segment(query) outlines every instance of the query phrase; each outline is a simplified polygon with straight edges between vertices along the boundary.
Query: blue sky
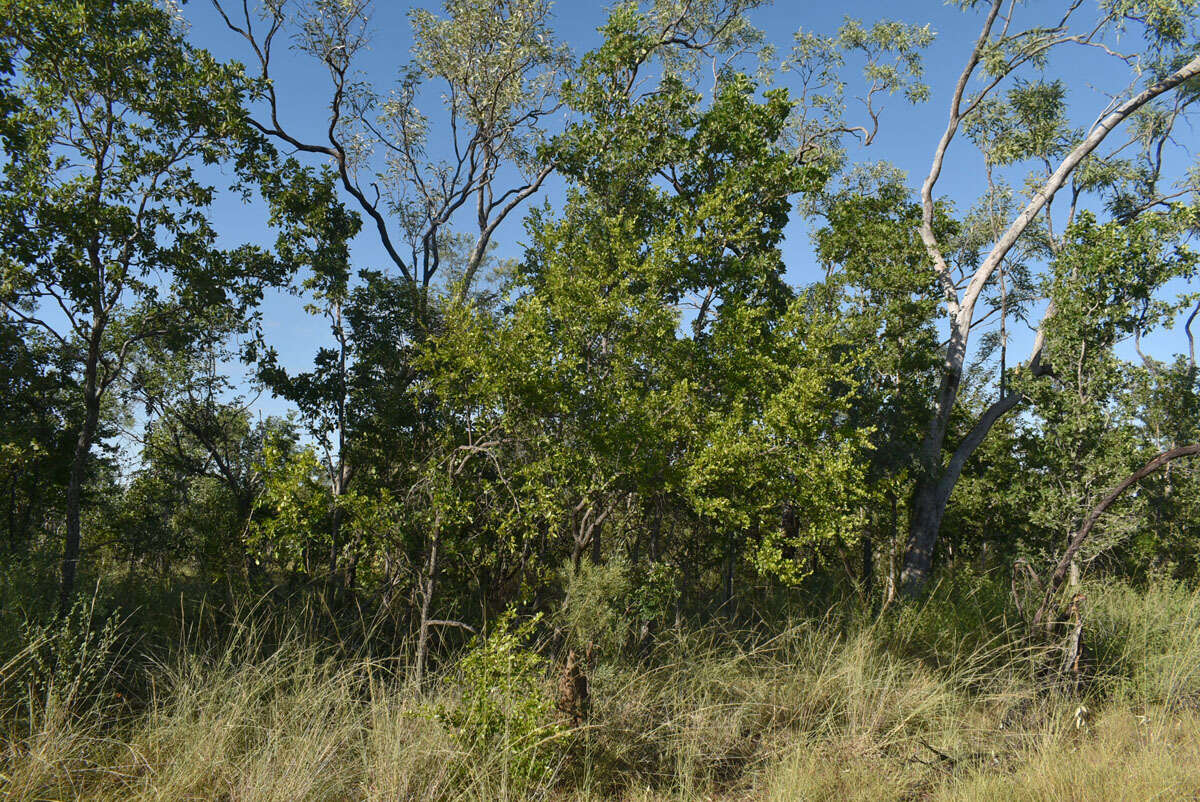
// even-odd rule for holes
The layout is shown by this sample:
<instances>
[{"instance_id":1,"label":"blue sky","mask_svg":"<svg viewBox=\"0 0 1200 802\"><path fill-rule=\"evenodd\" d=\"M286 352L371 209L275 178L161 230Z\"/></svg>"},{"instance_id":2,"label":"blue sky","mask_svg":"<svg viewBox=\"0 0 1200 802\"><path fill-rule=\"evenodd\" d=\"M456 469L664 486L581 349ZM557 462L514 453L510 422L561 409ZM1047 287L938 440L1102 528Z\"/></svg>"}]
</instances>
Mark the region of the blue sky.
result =
<instances>
[{"instance_id":1,"label":"blue sky","mask_svg":"<svg viewBox=\"0 0 1200 802\"><path fill-rule=\"evenodd\" d=\"M790 48L793 35L799 28L832 35L847 14L870 22L882 17L929 25L938 35L926 55L926 79L932 89L930 101L914 108L899 97L886 98L880 134L872 148L852 153L855 158L890 161L908 173L910 187L918 188L929 167L935 143L944 129L950 94L978 32L982 17L933 0L899 0L887 3L852 0L822 3L780 0L774 6L754 12L752 19L783 54ZM277 85L284 123L317 139L327 113L328 81L323 69L299 53L280 51L278 55ZM1127 79L1126 68L1092 49L1075 48L1061 52L1046 68L1047 75L1064 78L1083 126L1108 102L1104 92L1120 91ZM407 58L411 42L407 14L415 6L437 9L441 3L411 3L404 0L377 0L373 17L374 41L359 66L378 87L385 89ZM264 310L268 339L279 351L285 364L295 369L307 367L316 348L329 340L325 323L304 313L301 300L277 295L269 300ZM578 56L600 42L596 29L606 19L606 3L559 0L555 7L555 30ZM948 156L938 191L966 209L983 186L983 161L962 136ZM213 212L218 229L229 242L271 242L272 236L260 205L244 206L240 198L228 193L220 198ZM209 2L194 0L183 8L193 40L223 58L248 59L244 44L226 31ZM789 280L800 285L817 277L809 239L809 223L797 218L790 228L784 248ZM354 242L355 268L385 268L389 264L370 228ZM522 250L521 215L516 215L498 233L498 255L517 258ZM1182 329L1157 335L1147 346L1162 356L1185 349ZM1012 346L1016 358L1022 358L1029 335L1016 334ZM258 403L264 412L278 413L285 409L280 402L264 398ZM543 195L552 201L562 193L562 182L551 181ZM1174 160L1185 158L1181 151L1169 155ZM1037 9L1044 0L1024 5ZM1184 128L1184 141L1195 133Z\"/></svg>"}]
</instances>

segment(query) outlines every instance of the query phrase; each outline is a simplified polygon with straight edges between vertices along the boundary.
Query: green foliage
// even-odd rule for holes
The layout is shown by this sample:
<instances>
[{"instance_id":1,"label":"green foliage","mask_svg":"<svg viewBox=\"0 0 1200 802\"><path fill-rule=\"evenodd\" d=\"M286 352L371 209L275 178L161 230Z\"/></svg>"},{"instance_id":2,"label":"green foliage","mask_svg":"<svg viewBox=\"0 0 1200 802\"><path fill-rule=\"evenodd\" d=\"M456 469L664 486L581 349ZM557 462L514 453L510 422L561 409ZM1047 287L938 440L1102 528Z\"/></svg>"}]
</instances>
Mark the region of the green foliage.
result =
<instances>
[{"instance_id":1,"label":"green foliage","mask_svg":"<svg viewBox=\"0 0 1200 802\"><path fill-rule=\"evenodd\" d=\"M21 622L22 643L13 664L7 667L0 686L8 695L15 695L38 710L52 711L88 706L111 680L112 664L118 644L120 621L115 613L97 621L94 596L91 600L78 598L67 613L46 623L30 620Z\"/></svg>"},{"instance_id":2,"label":"green foliage","mask_svg":"<svg viewBox=\"0 0 1200 802\"><path fill-rule=\"evenodd\" d=\"M71 458L71 420L78 416L70 374L70 356L46 338L23 330L6 317L0 324L0 489L0 493L9 499L10 514L0 518L0 531L4 531L4 550L10 559L16 560L39 547L45 536L45 525L64 505L63 491Z\"/></svg>"},{"instance_id":3,"label":"green foliage","mask_svg":"<svg viewBox=\"0 0 1200 802\"><path fill-rule=\"evenodd\" d=\"M576 59L557 41L547 0L453 0L411 12L413 49L388 92L376 90L364 54L370 43L370 0L269 1L223 20L248 42L258 79L194 46L171 6L148 0L0 1L0 547L2 672L48 703L0 713L0 790L15 797L240 798L930 797L1027 781L1062 794L1054 760L1116 746L1159 761L1145 740L1071 725L1080 694L1115 729L1136 710L1179 711L1196 695L1193 580L1200 574L1200 468L1181 461L1144 480L1108 512L1080 553L1086 657L1074 683L1045 675L1057 644L1032 646L1022 625L1041 574L1100 497L1153 454L1200 438L1200 387L1193 353L1160 354L1161 334L1182 321L1190 347L1196 318L1194 176L1169 184L1197 94L1193 81L1140 107L1124 126L1128 142L1090 153L1060 185L1046 182L1090 132L1058 53L1119 59L1133 70L1111 108L1195 56L1194 2L956 4L997 16L968 65L933 171L920 192L898 166L857 157L886 132L883 103L926 101L929 25L847 19L829 35L803 29L775 73L774 34L752 26L759 0L658 0L615 4L596 48ZM14 609L48 609L47 581L81 555L113 607L134 610L147 641L117 677L135 700L118 713L104 687L116 630L73 607L57 623L16 633ZM285 128L283 40L317 60L331 81L328 124L312 142ZM269 287L292 293L327 337L299 367L257 326ZM230 249L210 216L224 169L245 200L262 195L274 241ZM518 257L497 261L498 226L555 175L563 193L529 213ZM942 565L924 604L897 603L905 543ZM592 687L587 725L568 729L552 691L563 673ZM258 419L232 367L239 350L257 382L298 414ZM807 225L817 280L794 287L792 255ZM957 196L971 178L960 139L972 142L983 169L975 198ZM262 632L235 615L252 593L257 615L288 624ZM361 236L378 234L383 265L359 265ZM959 171L955 198L939 197L938 172ZM548 646L576 650L570 673ZM1037 350L1023 363L1011 351L1029 339ZM207 649L231 630L236 646ZM910 757L946 753L935 767Z\"/></svg>"},{"instance_id":4,"label":"green foliage","mask_svg":"<svg viewBox=\"0 0 1200 802\"><path fill-rule=\"evenodd\" d=\"M23 125L28 135L7 142L3 210L14 236L5 242L3 287L10 309L24 305L39 290L61 300L73 322L103 329L101 315L113 315L114 351L155 333L166 315L182 321L191 312L224 302L256 302L265 264L254 248L225 253L214 247L215 234L201 210L211 203L214 190L197 179L197 166L227 160L245 166L259 158L263 147L251 133L240 103L247 86L237 68L219 64L207 53L185 44L167 14L150 2L49 4L13 0L4 10L4 39L17 61L21 115L6 124ZM161 270L168 279L160 283L150 273Z\"/></svg>"},{"instance_id":5,"label":"green foliage","mask_svg":"<svg viewBox=\"0 0 1200 802\"><path fill-rule=\"evenodd\" d=\"M1170 280L1194 276L1199 258L1185 240L1197 228L1197 209L1176 205L1166 212L1146 215L1128 223L1114 222L1100 225L1092 214L1085 212L1067 234L1066 246L1053 263L1047 293L1054 303L1056 311L1050 322L1051 338L1063 340L1063 346L1081 348L1081 343L1089 343L1098 358L1103 358L1117 341L1139 331L1146 331L1175 316L1183 300L1162 299L1158 293Z\"/></svg>"},{"instance_id":6,"label":"green foliage","mask_svg":"<svg viewBox=\"0 0 1200 802\"><path fill-rule=\"evenodd\" d=\"M421 8L410 12L415 39L413 71L406 92L415 91L416 80L437 77L456 89L449 101L452 113L473 124L501 144L502 155L521 165L528 165L534 157L541 133L528 125L531 110L536 116L542 105L555 90L559 74L569 60L565 46L556 44L549 24L550 4L542 0L521 0L517 2L476 2L472 0L445 0L443 18ZM394 100L387 106L388 117L422 134L413 144L424 149L424 118Z\"/></svg>"},{"instance_id":7,"label":"green foliage","mask_svg":"<svg viewBox=\"0 0 1200 802\"><path fill-rule=\"evenodd\" d=\"M932 44L935 36L929 25L921 26L885 19L869 24L847 16L835 35L830 36L803 29L796 32L791 53L782 63L783 74L797 76L805 103L797 107L789 125L789 132L801 157L830 169L841 167L845 160L845 138L853 134L862 145L870 145L879 133L882 110L876 95L901 93L908 102L915 104L928 100L930 89L924 81L923 51ZM861 102L866 119L857 124L847 108L849 86L843 71L848 62L861 62L861 77L866 90L854 98Z\"/></svg>"},{"instance_id":8,"label":"green foliage","mask_svg":"<svg viewBox=\"0 0 1200 802\"><path fill-rule=\"evenodd\" d=\"M966 132L982 151L989 165L1003 166L1031 159L1043 161L1061 157L1079 139L1079 133L1068 127L1065 85L1060 81L1039 81L1018 84L1009 91L1006 99L987 98L966 123Z\"/></svg>"},{"instance_id":9,"label":"green foliage","mask_svg":"<svg viewBox=\"0 0 1200 802\"><path fill-rule=\"evenodd\" d=\"M555 625L564 631L568 642L579 654L590 653L609 655L619 654L629 638L631 628L646 620L659 617L663 611L653 610L652 605L639 605L641 613L652 612L650 618L629 615L628 605L635 590L629 562L622 556L616 556L597 566L589 560L582 561L576 570L568 564L561 569L563 596L561 608L555 612ZM651 588L648 592L652 594L659 588Z\"/></svg>"},{"instance_id":10,"label":"green foliage","mask_svg":"<svg viewBox=\"0 0 1200 802\"><path fill-rule=\"evenodd\" d=\"M672 609L680 600L681 573L678 567L662 561L653 561L641 568L639 578L632 591L631 606L637 620L644 624L664 620Z\"/></svg>"},{"instance_id":11,"label":"green foliage","mask_svg":"<svg viewBox=\"0 0 1200 802\"><path fill-rule=\"evenodd\" d=\"M0 189L0 223L7 234L0 243L0 306L26 332L41 332L67 355L78 409L71 422L77 430L67 487L61 606L70 605L81 547L82 489L93 459L93 446L109 433L99 429L102 411L140 353L152 347L181 351L220 340L223 333L251 331L264 288L281 280L279 265L259 247L223 248L207 215L217 190L201 177L218 163L232 166L242 181L267 168L274 154L249 121L243 102L251 89L239 66L226 65L185 41L171 16L151 0L91 0L66 4L13 0L0 4L0 57L18 113L0 123L4 160Z\"/></svg>"},{"instance_id":12,"label":"green foliage","mask_svg":"<svg viewBox=\"0 0 1200 802\"><path fill-rule=\"evenodd\" d=\"M518 623L510 612L493 622L492 630L464 655L458 665L461 701L439 714L455 728L454 733L462 747L470 752L496 751L507 756L503 770L512 791L518 793L528 786L543 782L556 768L556 760L561 754L563 725L557 721L553 699L548 688L545 659L527 645L538 624L537 618Z\"/></svg>"},{"instance_id":13,"label":"green foliage","mask_svg":"<svg viewBox=\"0 0 1200 802\"><path fill-rule=\"evenodd\" d=\"M311 550L328 546L328 515L332 503L328 488L321 480L323 473L315 453L309 447L292 454L277 442L264 447L262 470L264 478L263 489L259 503L263 513L251 521L249 545L261 551L266 558L278 564L303 571L310 570L316 555Z\"/></svg>"},{"instance_id":14,"label":"green foliage","mask_svg":"<svg viewBox=\"0 0 1200 802\"><path fill-rule=\"evenodd\" d=\"M1177 47L1186 44L1195 34L1195 17L1197 6L1196 0L1104 0L1101 6L1124 26L1132 23L1144 28L1144 35L1148 42L1159 48Z\"/></svg>"}]
</instances>

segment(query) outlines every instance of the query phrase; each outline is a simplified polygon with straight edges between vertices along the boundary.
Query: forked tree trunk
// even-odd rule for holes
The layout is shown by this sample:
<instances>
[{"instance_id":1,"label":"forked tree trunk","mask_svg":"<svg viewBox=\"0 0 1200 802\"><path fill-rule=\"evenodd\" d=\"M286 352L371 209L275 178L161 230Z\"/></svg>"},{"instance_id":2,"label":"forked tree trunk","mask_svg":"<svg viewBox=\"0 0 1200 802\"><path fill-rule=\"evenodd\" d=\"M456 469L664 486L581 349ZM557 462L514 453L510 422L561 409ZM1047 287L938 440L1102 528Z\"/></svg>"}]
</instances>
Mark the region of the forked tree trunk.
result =
<instances>
[{"instance_id":1,"label":"forked tree trunk","mask_svg":"<svg viewBox=\"0 0 1200 802\"><path fill-rule=\"evenodd\" d=\"M947 465L943 457L951 415L957 403L976 306L990 280L1030 225L1037 219L1083 161L1098 148L1110 132L1155 99L1200 75L1200 56L1195 57L1169 75L1121 103L1098 120L1073 150L1067 154L994 243L963 289L946 259L934 228L935 187L941 174L947 150L977 101L966 101L967 89L990 44L992 26L999 17L1003 2L994 0L982 30L960 76L953 95L947 126L937 145L930 171L922 186L922 221L919 232L943 291L950 330L940 384L927 429L919 449L922 475L914 492L909 542L901 579L902 593L909 598L921 595L929 579L933 554L946 505L964 464L1000 417L1017 403L1016 394L1001 397L976 423L967 437L956 446ZM1037 370L1043 336L1040 331L1029 368Z\"/></svg>"},{"instance_id":2,"label":"forked tree trunk","mask_svg":"<svg viewBox=\"0 0 1200 802\"><path fill-rule=\"evenodd\" d=\"M945 440L948 416L937 418L929 431L924 451L925 473L917 483L913 494L909 541L900 580L901 595L911 599L920 595L928 582L932 568L932 559L942 521L952 492L967 461L981 444L996 422L1021 402L1022 396L1018 393L1013 393L992 404L958 445L948 462L943 466L940 461L941 448ZM1035 374L1040 370L1040 338L1032 362Z\"/></svg>"}]
</instances>

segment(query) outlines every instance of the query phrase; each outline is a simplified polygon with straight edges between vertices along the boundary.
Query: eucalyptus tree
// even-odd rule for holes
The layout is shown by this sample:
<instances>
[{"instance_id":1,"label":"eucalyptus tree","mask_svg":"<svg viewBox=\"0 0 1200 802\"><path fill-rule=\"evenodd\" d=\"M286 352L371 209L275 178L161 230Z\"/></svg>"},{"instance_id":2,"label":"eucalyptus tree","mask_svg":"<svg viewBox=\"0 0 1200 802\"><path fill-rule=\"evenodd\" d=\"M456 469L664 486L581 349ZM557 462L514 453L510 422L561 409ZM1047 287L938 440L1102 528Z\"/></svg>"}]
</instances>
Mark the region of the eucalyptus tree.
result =
<instances>
[{"instance_id":1,"label":"eucalyptus tree","mask_svg":"<svg viewBox=\"0 0 1200 802\"><path fill-rule=\"evenodd\" d=\"M561 85L571 76L572 62L568 49L554 40L550 0L444 0L442 15L418 8L409 13L413 43L409 60L399 65L399 77L391 89L379 90L358 71L359 58L373 40L372 0L264 0L256 13L246 1L235 12L221 0L212 1L229 30L246 41L263 82L265 109L256 126L299 152L326 159L334 168L343 189L368 219L391 264L419 306L434 279L447 273L445 258L452 226L471 234L464 260L451 278L461 294L471 290L500 225L540 190L559 165L548 139L561 124ZM665 54L679 64L715 51L730 52L746 47L751 38L742 13L763 0L657 0L642 19L652 44L639 58L639 66ZM327 124L320 138L310 137L285 122L288 113L275 88L280 41L290 36L294 48L319 62L329 73ZM442 108L428 102L435 91L441 92Z\"/></svg>"},{"instance_id":2,"label":"eucalyptus tree","mask_svg":"<svg viewBox=\"0 0 1200 802\"><path fill-rule=\"evenodd\" d=\"M219 0L212 1L230 31L245 39L263 81L265 110L255 124L260 130L300 152L325 159L335 171L341 187L369 220L392 265L418 300L443 267L443 251L451 221L460 210L472 217L477 232L463 278L469 285L499 224L541 187L553 168L541 152L543 119L558 109L557 87L568 61L564 49L553 41L547 0L492 1L448 0L444 17L419 9L410 13L414 41L410 60L398 66L399 78L388 91L378 90L359 74L358 60L372 41L371 0L265 1L256 14L245 1L235 13ZM312 138L288 125L276 88L279 42L289 36L295 48L320 63L329 74L327 125L321 138ZM419 107L431 92L441 90L445 111L436 124Z\"/></svg>"},{"instance_id":3,"label":"eucalyptus tree","mask_svg":"<svg viewBox=\"0 0 1200 802\"><path fill-rule=\"evenodd\" d=\"M902 525L900 519L905 493L917 468L915 452L927 396L936 387L938 343L937 339L938 289L924 266L926 253L914 226L920 218L921 207L893 169L883 164L849 170L837 189L826 193L820 204L821 227L815 233L816 256L826 275L814 297L821 302L820 314L841 316L842 324L837 336L849 341L859 356L852 375L857 383L846 412L855 426L864 431L872 448L859 452L876 499L861 534L862 584L869 596L874 577L875 553L882 539L888 563L886 584L888 599L894 594L896 553ZM960 226L940 207L936 224L940 235L952 235Z\"/></svg>"},{"instance_id":4,"label":"eucalyptus tree","mask_svg":"<svg viewBox=\"0 0 1200 802\"><path fill-rule=\"evenodd\" d=\"M991 320L1013 320L1005 278L1044 263L1061 247L1062 234L1093 197L1106 202L1118 219L1130 220L1194 189L1195 175L1174 183L1164 151L1200 96L1195 87L1200 73L1195 0L1147 3L1126 0L1103 0L1089 19L1090 4L1074 3L1028 5L996 1L960 3L963 8L981 8L984 22L951 94L946 125L935 146L931 168L921 187L922 218L918 228L946 310L944 358L919 451L921 470L912 499L909 541L902 574L906 594L918 594L928 580L934 548L949 498L966 462L998 420L1026 397L1001 381L1001 394L971 421L958 441L951 441L952 421L961 410L960 393L971 340ZM937 189L950 150L965 134L980 149L991 185L983 195L972 247L976 256L967 260L949 258L957 243L936 232ZM1091 110L1069 107L1065 83L1045 78L1045 68L1059 56L1094 54L1127 69L1128 83L1109 90ZM1025 362L1008 370L1009 374L1042 374L1052 369L1045 353L1046 329L1041 325ZM1011 188L995 177L993 168L1011 171L1026 166L1023 189ZM1025 26L1023 18L1037 12L1046 16ZM1042 323L1055 317L1055 305L1048 305ZM1112 145L1116 129L1125 130L1124 140ZM1052 203L1065 194L1065 208L1057 211ZM1093 121L1080 126L1072 120L1081 114ZM1141 38L1141 50L1123 51Z\"/></svg>"},{"instance_id":5,"label":"eucalyptus tree","mask_svg":"<svg viewBox=\"0 0 1200 802\"><path fill-rule=\"evenodd\" d=\"M35 0L6 0L0 7L0 47L9 57L6 92L19 109L3 119L4 174L0 189L0 304L25 328L39 330L72 355L80 405L66 496L66 534L63 546L61 604L70 604L80 555L82 491L105 400L126 374L131 358L148 342L187 344L217 306L233 310L229 319L242 320L266 281L274 280L275 264L256 249L221 250L204 211L215 195L201 170L224 161L246 168L263 155L258 136L248 125L241 105L247 87L239 68L222 64L185 42L174 18L151 0L88 0L67 4Z\"/></svg>"}]
</instances>

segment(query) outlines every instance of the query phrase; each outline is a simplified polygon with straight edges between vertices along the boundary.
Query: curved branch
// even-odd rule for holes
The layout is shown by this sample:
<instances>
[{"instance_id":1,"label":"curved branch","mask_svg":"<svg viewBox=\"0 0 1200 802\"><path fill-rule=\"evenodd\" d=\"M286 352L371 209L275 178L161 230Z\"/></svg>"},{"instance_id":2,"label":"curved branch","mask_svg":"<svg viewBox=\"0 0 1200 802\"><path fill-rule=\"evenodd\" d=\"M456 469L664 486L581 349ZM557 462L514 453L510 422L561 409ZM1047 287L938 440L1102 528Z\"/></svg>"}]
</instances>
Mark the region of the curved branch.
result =
<instances>
[{"instance_id":1,"label":"curved branch","mask_svg":"<svg viewBox=\"0 0 1200 802\"><path fill-rule=\"evenodd\" d=\"M951 315L957 312L957 292L953 284L951 273L939 246L933 229L934 213L933 190L941 174L947 150L957 131L962 119L962 103L969 82L980 60L1001 7L1001 0L995 0L971 54L957 82L951 104L949 121L936 149L930 171L922 186L922 209L923 213L920 234L937 272Z\"/></svg>"},{"instance_id":2,"label":"curved branch","mask_svg":"<svg viewBox=\"0 0 1200 802\"><path fill-rule=\"evenodd\" d=\"M1199 300L1187 319L1184 328L1188 342L1189 350L1189 368L1193 370L1196 368L1195 343L1192 326L1198 315L1200 315L1200 300Z\"/></svg>"},{"instance_id":3,"label":"curved branch","mask_svg":"<svg viewBox=\"0 0 1200 802\"><path fill-rule=\"evenodd\" d=\"M1033 626L1035 630L1044 623L1048 628L1050 624L1047 618L1054 597L1067 575L1071 563L1099 519L1114 502L1130 487L1168 463L1179 458L1200 454L1200 443L1175 448L1162 452L1148 462L1141 468L1122 481L1094 508L1078 531L1073 537L1050 578L1041 604L1033 620Z\"/></svg>"}]
</instances>

